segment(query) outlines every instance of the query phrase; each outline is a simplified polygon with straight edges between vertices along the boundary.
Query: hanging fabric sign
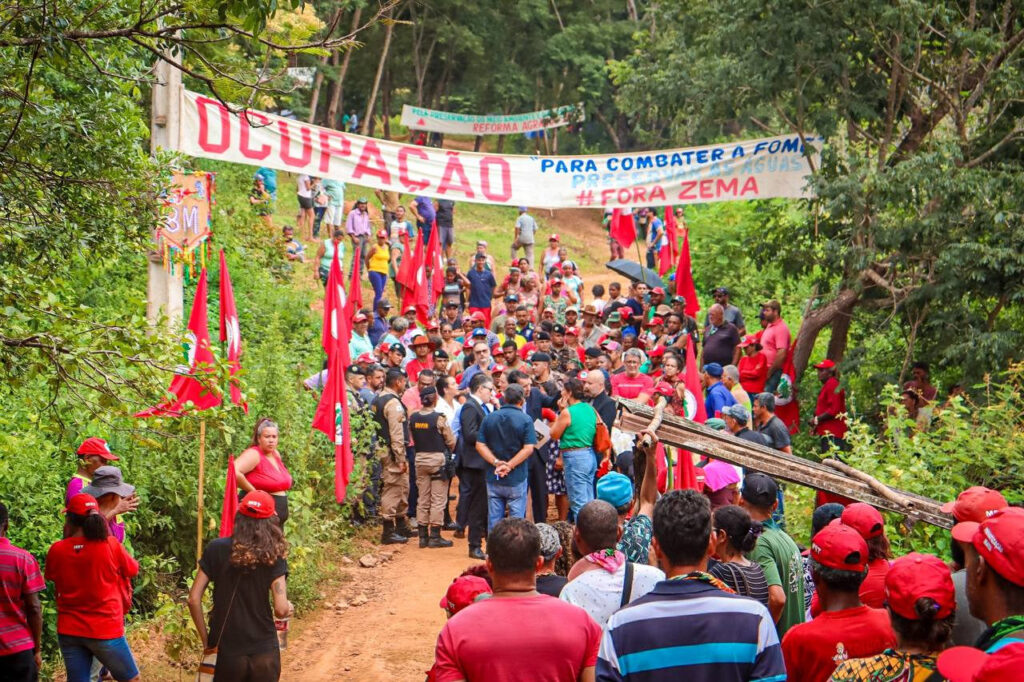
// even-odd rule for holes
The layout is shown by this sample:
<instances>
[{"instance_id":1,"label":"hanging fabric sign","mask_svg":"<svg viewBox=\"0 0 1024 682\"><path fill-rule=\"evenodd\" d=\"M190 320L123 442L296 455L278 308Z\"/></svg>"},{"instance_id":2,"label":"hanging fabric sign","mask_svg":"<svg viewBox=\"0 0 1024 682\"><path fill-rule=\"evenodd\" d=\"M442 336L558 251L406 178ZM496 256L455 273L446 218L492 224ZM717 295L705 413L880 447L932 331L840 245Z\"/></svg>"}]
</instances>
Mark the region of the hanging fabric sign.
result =
<instances>
[{"instance_id":1,"label":"hanging fabric sign","mask_svg":"<svg viewBox=\"0 0 1024 682\"><path fill-rule=\"evenodd\" d=\"M582 104L570 105L539 111L509 115L477 115L448 112L403 105L401 124L412 130L422 130L446 134L483 135L501 135L518 134L584 122L584 110Z\"/></svg>"},{"instance_id":2,"label":"hanging fabric sign","mask_svg":"<svg viewBox=\"0 0 1024 682\"><path fill-rule=\"evenodd\" d=\"M822 138L792 135L684 149L585 156L532 156L477 153L404 144L350 134L252 110L239 114L214 99L184 90L178 150L189 155L335 179L372 188L468 202L550 208L657 206L773 198L799 198L811 196L807 183L811 170L804 146L816 165Z\"/></svg>"},{"instance_id":3,"label":"hanging fabric sign","mask_svg":"<svg viewBox=\"0 0 1024 682\"><path fill-rule=\"evenodd\" d=\"M194 268L195 253L198 248L201 265L205 265L205 249L200 249L211 235L211 214L214 186L214 174L199 171L190 173L174 171L168 188L161 196L161 219L155 236L162 250L165 268L173 271L174 263L183 263L189 271Z\"/></svg>"}]
</instances>

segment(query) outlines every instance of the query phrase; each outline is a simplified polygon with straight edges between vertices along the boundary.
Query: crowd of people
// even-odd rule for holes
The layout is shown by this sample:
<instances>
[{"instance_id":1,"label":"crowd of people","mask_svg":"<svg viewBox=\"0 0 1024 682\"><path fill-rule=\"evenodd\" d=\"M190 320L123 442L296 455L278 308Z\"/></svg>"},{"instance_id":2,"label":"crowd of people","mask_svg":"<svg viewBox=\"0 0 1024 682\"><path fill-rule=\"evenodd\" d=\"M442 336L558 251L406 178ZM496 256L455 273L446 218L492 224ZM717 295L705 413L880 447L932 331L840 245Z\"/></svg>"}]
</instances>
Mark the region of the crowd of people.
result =
<instances>
[{"instance_id":1,"label":"crowd of people","mask_svg":"<svg viewBox=\"0 0 1024 682\"><path fill-rule=\"evenodd\" d=\"M761 304L754 333L723 285L701 322L687 312L689 300L638 280L585 289L581 273L557 234L549 235L547 248L534 252L539 226L525 206L518 210L507 267L479 240L465 271L454 256L454 203L378 191L382 227L373 228L368 198L359 197L346 215L343 184L301 176L298 183L298 233L313 239L328 225L315 257L314 277L325 283L333 256L365 273L374 291L373 303L351 317L350 365L344 369L349 409L374 424L374 435L354 443L370 475L352 499L356 524L380 523L382 545L417 543L424 550L461 546L476 563L453 581L440 605L449 617L437 640L432 680L746 680L869 681L1010 680L1024 657L1024 516L997 491L971 487L943 509L955 519L948 557L914 553L895 558L882 515L867 504L819 497L808 546L801 548L785 530L782 487L768 475L666 448L654 432L628 433L617 424L617 398L662 405L667 413L693 417L702 408L708 425L747 442L789 453L799 420L792 398L792 339L778 300ZM121 518L139 505L105 440L90 437L78 448L79 466L67 485L64 538L53 544L41 575L35 558L6 541L7 510L0 504L0 671L13 680L35 680L40 663L44 580L55 584L58 639L69 681L141 679L123 629L138 568ZM222 535L203 550L187 603L205 652L202 670L217 680L278 680L281 647L293 609L287 597L288 547L284 532L292 480L278 446L279 426L265 417L256 423L250 447L231 461ZM427 243L434 229L445 260L444 287L433 309L393 308L404 292L395 278L412 239ZM822 387L809 425L825 450L846 449L846 404L834 360L814 364ZM903 390L907 414L925 428L938 396L920 362ZM270 217L277 177L260 169L250 198L257 213ZM306 250L291 227L284 227L286 259L303 262ZM683 463L693 463L697 479L678 490ZM312 392L325 388L326 368L303 383ZM648 234L660 235L657 217L646 213ZM204 594L212 588L212 611L204 614Z\"/></svg>"}]
</instances>

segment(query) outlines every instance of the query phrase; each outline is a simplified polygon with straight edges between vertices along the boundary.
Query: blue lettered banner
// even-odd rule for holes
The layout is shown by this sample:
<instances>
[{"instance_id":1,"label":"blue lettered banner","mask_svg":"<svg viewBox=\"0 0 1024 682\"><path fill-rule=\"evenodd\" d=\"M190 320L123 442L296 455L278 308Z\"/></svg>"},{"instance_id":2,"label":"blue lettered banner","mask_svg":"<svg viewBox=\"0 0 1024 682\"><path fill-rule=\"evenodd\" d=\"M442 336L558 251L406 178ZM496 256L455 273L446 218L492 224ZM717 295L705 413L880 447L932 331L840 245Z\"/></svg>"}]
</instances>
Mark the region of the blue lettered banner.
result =
<instances>
[{"instance_id":1,"label":"blue lettered banner","mask_svg":"<svg viewBox=\"0 0 1024 682\"><path fill-rule=\"evenodd\" d=\"M174 148L190 155L336 179L368 187L467 202L550 208L662 206L737 200L808 197L812 161L816 169L823 140L819 137L790 135L682 149L587 156L532 156L476 153L419 146L363 137L251 110L241 114L208 97L183 90L180 138Z\"/></svg>"}]
</instances>

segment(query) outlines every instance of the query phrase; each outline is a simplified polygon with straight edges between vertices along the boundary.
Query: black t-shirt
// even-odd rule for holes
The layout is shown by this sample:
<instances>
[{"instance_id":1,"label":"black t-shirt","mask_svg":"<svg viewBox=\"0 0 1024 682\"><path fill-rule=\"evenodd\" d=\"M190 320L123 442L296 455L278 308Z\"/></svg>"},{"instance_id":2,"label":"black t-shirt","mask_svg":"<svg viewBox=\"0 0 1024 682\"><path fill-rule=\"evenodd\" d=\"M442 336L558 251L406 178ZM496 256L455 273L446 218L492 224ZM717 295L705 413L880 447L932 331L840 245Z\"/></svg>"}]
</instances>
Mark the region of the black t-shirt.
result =
<instances>
[{"instance_id":1,"label":"black t-shirt","mask_svg":"<svg viewBox=\"0 0 1024 682\"><path fill-rule=\"evenodd\" d=\"M767 423L758 427L758 431L767 438L769 442L769 446L780 450L791 445L791 438L788 429L777 416L773 416Z\"/></svg>"},{"instance_id":2,"label":"black t-shirt","mask_svg":"<svg viewBox=\"0 0 1024 682\"><path fill-rule=\"evenodd\" d=\"M771 443L767 435L747 428L743 428L734 434L738 438L760 445L772 447Z\"/></svg>"},{"instance_id":3,"label":"black t-shirt","mask_svg":"<svg viewBox=\"0 0 1024 682\"><path fill-rule=\"evenodd\" d=\"M453 227L453 222L454 202L446 199L441 199L437 200L436 219L438 227Z\"/></svg>"},{"instance_id":4,"label":"black t-shirt","mask_svg":"<svg viewBox=\"0 0 1024 682\"><path fill-rule=\"evenodd\" d=\"M568 582L566 577L554 574L537 576L536 581L536 589L539 593L558 598L563 588Z\"/></svg>"},{"instance_id":5,"label":"black t-shirt","mask_svg":"<svg viewBox=\"0 0 1024 682\"><path fill-rule=\"evenodd\" d=\"M270 600L270 586L275 579L288 573L287 560L279 559L273 566L261 566L247 570L237 568L229 564L232 542L232 537L216 539L208 544L199 563L200 567L213 583L213 607L209 619L209 645L218 647L220 652L229 655L251 655L276 651L279 647Z\"/></svg>"},{"instance_id":6,"label":"black t-shirt","mask_svg":"<svg viewBox=\"0 0 1024 682\"><path fill-rule=\"evenodd\" d=\"M741 340L737 328L732 324L727 322L717 328L714 334L705 334L704 343L703 364L717 363L723 366L733 364L734 350Z\"/></svg>"}]
</instances>

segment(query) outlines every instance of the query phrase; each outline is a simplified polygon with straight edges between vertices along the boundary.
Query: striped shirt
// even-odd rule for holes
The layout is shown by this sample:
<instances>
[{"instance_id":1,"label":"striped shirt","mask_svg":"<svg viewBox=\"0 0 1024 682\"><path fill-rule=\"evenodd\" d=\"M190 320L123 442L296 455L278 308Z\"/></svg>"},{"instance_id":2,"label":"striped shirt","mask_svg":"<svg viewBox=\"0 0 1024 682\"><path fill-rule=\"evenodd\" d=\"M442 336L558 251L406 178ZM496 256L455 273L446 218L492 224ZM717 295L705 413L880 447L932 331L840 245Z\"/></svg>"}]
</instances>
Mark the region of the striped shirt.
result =
<instances>
[{"instance_id":1,"label":"striped shirt","mask_svg":"<svg viewBox=\"0 0 1024 682\"><path fill-rule=\"evenodd\" d=\"M777 632L767 609L755 600L726 593L705 582L693 580L669 580L659 583L651 592L612 615L608 622L599 652L596 674L598 682L656 682L682 680L689 682L777 682L787 679Z\"/></svg>"},{"instance_id":2,"label":"striped shirt","mask_svg":"<svg viewBox=\"0 0 1024 682\"><path fill-rule=\"evenodd\" d=\"M28 626L28 620L24 608L24 597L42 591L45 586L36 561L30 553L11 544L7 538L0 536L0 656L5 656L33 649L35 644Z\"/></svg>"}]
</instances>

